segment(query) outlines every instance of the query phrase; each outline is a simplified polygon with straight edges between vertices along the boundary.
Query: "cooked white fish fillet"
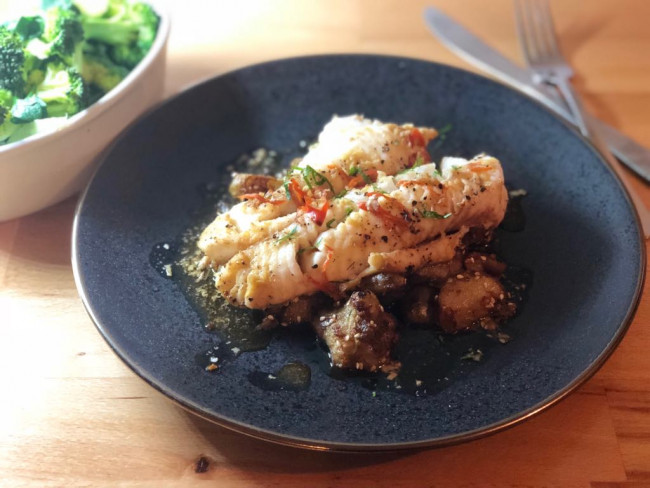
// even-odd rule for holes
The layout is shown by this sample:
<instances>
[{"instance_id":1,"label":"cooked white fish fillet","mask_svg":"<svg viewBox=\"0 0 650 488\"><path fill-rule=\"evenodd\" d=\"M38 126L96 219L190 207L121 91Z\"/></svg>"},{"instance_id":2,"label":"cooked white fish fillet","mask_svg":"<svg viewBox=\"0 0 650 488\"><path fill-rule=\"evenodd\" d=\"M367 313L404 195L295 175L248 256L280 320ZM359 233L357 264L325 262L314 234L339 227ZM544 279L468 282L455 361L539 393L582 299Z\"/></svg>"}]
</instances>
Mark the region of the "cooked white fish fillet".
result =
<instances>
[{"instance_id":1,"label":"cooked white fish fillet","mask_svg":"<svg viewBox=\"0 0 650 488\"><path fill-rule=\"evenodd\" d=\"M223 264L239 252L284 230L296 218L287 216L296 212L300 198L297 194L307 190L317 197L331 198L339 194L349 186L365 186L367 178L375 180L378 170L391 175L411 166L417 161L428 162L427 143L438 134L433 128L415 128L412 124L399 125L366 119L358 115L335 117L325 126L318 139L305 156L287 176L287 183L291 182L297 190L288 196L289 188L282 187L267 194L253 195L227 212L218 216L203 232L199 240L199 247L215 266Z\"/></svg>"},{"instance_id":2,"label":"cooked white fish fillet","mask_svg":"<svg viewBox=\"0 0 650 488\"><path fill-rule=\"evenodd\" d=\"M364 190L352 192L349 198L358 198L357 207L359 211L353 212L345 221L321 234L318 243L318 251L301 256L301 265L313 278L318 275L317 270L329 281L341 282L353 279L368 268L368 259L372 253L389 253L396 250L412 248L444 234L471 227L494 228L502 221L507 204L507 196L501 166L497 159L487 156L480 156L469 161L456 158L444 159L441 166L442 173L436 173L434 164L424 165L406 173L392 177L381 177L376 186L385 189L386 193ZM404 272L410 264L405 259Z\"/></svg>"},{"instance_id":3,"label":"cooked white fish fillet","mask_svg":"<svg viewBox=\"0 0 650 488\"><path fill-rule=\"evenodd\" d=\"M374 171L382 171L387 174L393 174L413 165L418 157L423 158L426 163L429 159L426 144L438 135L436 129L421 127L416 128L411 124L398 125L363 118L359 114L343 117L335 117L327 124L319 135L318 142L311 146L309 151L297 166L301 168L311 167L328 179L337 194L350 182L350 169L354 167L359 173L368 175Z\"/></svg>"},{"instance_id":4,"label":"cooked white fish fillet","mask_svg":"<svg viewBox=\"0 0 650 488\"><path fill-rule=\"evenodd\" d=\"M321 196L317 208L322 214L319 219L314 219L311 211L299 210L291 215L294 224L284 226L284 230L264 238L242 250L216 271L215 280L217 289L234 304L254 308L265 308L270 305L283 303L295 297L354 281L365 275L380 271L383 265L393 271L404 271L411 267L448 259L460 240L460 235L472 227L495 228L503 218L507 203L507 195L500 163L494 158L482 155L470 160L445 158L438 173L435 164L424 164L392 176L378 171L376 182L363 188L353 189L337 199L330 195Z\"/></svg>"}]
</instances>

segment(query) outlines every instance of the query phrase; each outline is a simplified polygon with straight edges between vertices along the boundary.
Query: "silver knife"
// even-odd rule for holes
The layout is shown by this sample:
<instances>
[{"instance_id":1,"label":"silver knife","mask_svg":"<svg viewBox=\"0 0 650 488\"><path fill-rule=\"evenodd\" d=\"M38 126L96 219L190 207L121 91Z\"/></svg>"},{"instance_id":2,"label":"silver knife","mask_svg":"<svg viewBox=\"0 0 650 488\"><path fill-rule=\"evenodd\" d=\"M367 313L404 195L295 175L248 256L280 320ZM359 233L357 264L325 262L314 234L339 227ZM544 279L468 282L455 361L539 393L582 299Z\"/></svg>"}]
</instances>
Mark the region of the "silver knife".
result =
<instances>
[{"instance_id":1,"label":"silver knife","mask_svg":"<svg viewBox=\"0 0 650 488\"><path fill-rule=\"evenodd\" d=\"M436 8L427 6L424 13L425 21L432 32L454 53L486 72L532 97L574 125L574 119L567 108L553 89L534 83L530 71L515 64L492 48L457 22ZM590 115L590 122L602 136L616 158L646 181L650 183L650 150L642 146L613 127Z\"/></svg>"}]
</instances>

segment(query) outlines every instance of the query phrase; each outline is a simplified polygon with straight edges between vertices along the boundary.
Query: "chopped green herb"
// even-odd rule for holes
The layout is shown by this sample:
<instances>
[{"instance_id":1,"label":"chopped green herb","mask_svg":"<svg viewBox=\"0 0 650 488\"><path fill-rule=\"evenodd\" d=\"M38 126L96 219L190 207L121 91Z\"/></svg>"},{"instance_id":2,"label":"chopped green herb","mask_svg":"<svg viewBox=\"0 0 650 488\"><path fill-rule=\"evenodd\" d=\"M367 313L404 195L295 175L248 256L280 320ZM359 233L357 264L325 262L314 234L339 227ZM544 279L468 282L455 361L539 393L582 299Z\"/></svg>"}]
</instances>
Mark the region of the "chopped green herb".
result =
<instances>
[{"instance_id":1,"label":"chopped green herb","mask_svg":"<svg viewBox=\"0 0 650 488\"><path fill-rule=\"evenodd\" d=\"M346 211L346 216L348 216L352 213L354 209L352 208L347 208Z\"/></svg>"},{"instance_id":2,"label":"chopped green herb","mask_svg":"<svg viewBox=\"0 0 650 488\"><path fill-rule=\"evenodd\" d=\"M332 219L330 220L326 223L326 227L328 228L332 228L332 224L334 223L336 219Z\"/></svg>"},{"instance_id":3,"label":"chopped green herb","mask_svg":"<svg viewBox=\"0 0 650 488\"><path fill-rule=\"evenodd\" d=\"M358 168L358 171L362 177L362 178L366 184L371 184L373 183L370 177L366 174L364 170L360 168Z\"/></svg>"},{"instance_id":4,"label":"chopped green herb","mask_svg":"<svg viewBox=\"0 0 650 488\"><path fill-rule=\"evenodd\" d=\"M451 130L453 126L451 123L447 123L446 125L441 128L438 132L439 133L439 137L446 137L447 135Z\"/></svg>"},{"instance_id":5,"label":"chopped green herb","mask_svg":"<svg viewBox=\"0 0 650 488\"><path fill-rule=\"evenodd\" d=\"M438 135L434 148L435 149L439 148L444 142L446 139L448 134L451 130L452 129L452 125L453 124L449 123L444 126L438 131Z\"/></svg>"},{"instance_id":6,"label":"chopped green herb","mask_svg":"<svg viewBox=\"0 0 650 488\"><path fill-rule=\"evenodd\" d=\"M377 394L377 392L375 391L372 392L372 397L375 398L376 398Z\"/></svg>"},{"instance_id":7,"label":"chopped green herb","mask_svg":"<svg viewBox=\"0 0 650 488\"><path fill-rule=\"evenodd\" d=\"M424 164L424 159L420 156L418 156L412 166L408 168L406 168L398 172L397 174L403 174L412 170Z\"/></svg>"},{"instance_id":8,"label":"chopped green herb","mask_svg":"<svg viewBox=\"0 0 650 488\"><path fill-rule=\"evenodd\" d=\"M289 181L285 180L283 184L283 187L285 191L287 200L291 200L291 194L289 188Z\"/></svg>"},{"instance_id":9,"label":"chopped green herb","mask_svg":"<svg viewBox=\"0 0 650 488\"><path fill-rule=\"evenodd\" d=\"M359 168L356 166L351 166L348 172L349 177L350 176L355 176L358 174Z\"/></svg>"},{"instance_id":10,"label":"chopped green herb","mask_svg":"<svg viewBox=\"0 0 650 488\"><path fill-rule=\"evenodd\" d=\"M276 243L281 243L295 238L298 230L298 226L294 226L289 232L280 238L276 239Z\"/></svg>"},{"instance_id":11,"label":"chopped green herb","mask_svg":"<svg viewBox=\"0 0 650 488\"><path fill-rule=\"evenodd\" d=\"M330 182L325 176L318 172L313 168L308 165L302 169L302 174L306 184L311 189L315 186L320 186L324 184L328 185L332 192L334 192L334 188Z\"/></svg>"},{"instance_id":12,"label":"chopped green herb","mask_svg":"<svg viewBox=\"0 0 650 488\"><path fill-rule=\"evenodd\" d=\"M423 218L427 218L442 219L446 219L448 218L453 214L449 213L443 215L436 212L432 210L420 209L419 211Z\"/></svg>"},{"instance_id":13,"label":"chopped green herb","mask_svg":"<svg viewBox=\"0 0 650 488\"><path fill-rule=\"evenodd\" d=\"M304 248L300 248L297 253L299 255L303 254L303 253L315 250L319 250L318 249L316 246L309 246L311 247Z\"/></svg>"}]
</instances>

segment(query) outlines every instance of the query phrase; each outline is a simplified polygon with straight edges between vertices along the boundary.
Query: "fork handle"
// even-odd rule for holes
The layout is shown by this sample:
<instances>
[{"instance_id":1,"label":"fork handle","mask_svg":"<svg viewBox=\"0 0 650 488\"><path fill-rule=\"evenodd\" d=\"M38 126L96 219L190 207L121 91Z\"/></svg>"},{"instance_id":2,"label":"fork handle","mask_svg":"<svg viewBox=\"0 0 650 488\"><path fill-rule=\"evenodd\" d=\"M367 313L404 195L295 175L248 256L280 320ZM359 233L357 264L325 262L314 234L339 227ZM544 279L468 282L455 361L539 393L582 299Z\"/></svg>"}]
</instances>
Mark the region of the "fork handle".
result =
<instances>
[{"instance_id":1,"label":"fork handle","mask_svg":"<svg viewBox=\"0 0 650 488\"><path fill-rule=\"evenodd\" d=\"M638 215L645 238L650 240L650 212L647 207L638 194L627 180L623 170L604 141L597 126L593 121L594 117L589 117L582 105L579 95L575 91L572 86L569 79L565 77L557 77L550 80L551 83L556 86L569 108L575 120L576 125L585 137L591 140L592 144L601 154L610 167L618 177L630 197Z\"/></svg>"},{"instance_id":2,"label":"fork handle","mask_svg":"<svg viewBox=\"0 0 650 488\"><path fill-rule=\"evenodd\" d=\"M579 98L568 78L562 77L558 77L557 79L553 79L552 82L558 89L567 104L570 111L574 116L575 124L585 137L594 137L591 135L595 132L593 127L590 127L585 117L586 113Z\"/></svg>"}]
</instances>

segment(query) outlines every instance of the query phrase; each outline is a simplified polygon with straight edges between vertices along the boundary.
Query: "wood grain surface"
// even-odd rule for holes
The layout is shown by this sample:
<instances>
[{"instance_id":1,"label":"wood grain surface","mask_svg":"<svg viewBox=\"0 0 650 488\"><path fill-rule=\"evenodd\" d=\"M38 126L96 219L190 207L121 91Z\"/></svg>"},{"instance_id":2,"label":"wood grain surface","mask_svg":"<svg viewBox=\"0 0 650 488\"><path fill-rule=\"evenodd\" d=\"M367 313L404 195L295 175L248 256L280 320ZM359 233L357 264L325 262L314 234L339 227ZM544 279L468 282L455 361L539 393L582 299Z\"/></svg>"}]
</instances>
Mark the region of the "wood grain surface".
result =
<instances>
[{"instance_id":1,"label":"wood grain surface","mask_svg":"<svg viewBox=\"0 0 650 488\"><path fill-rule=\"evenodd\" d=\"M267 444L213 425L184 412L135 376L109 349L88 318L75 289L70 261L70 236L75 198L38 213L0 226L0 486L57 487L157 486L284 487L449 487L472 486L544 487L553 486L633 487L650 486L650 296L645 292L629 333L603 368L584 386L560 404L525 423L497 435L455 447L394 455L345 455L303 451ZM254 62L295 55L338 52L358 52L403 55L447 63L469 69L429 34L420 17L425 1L387 0L244 0L234 1L166 0L173 17L166 82L168 96L194 82ZM650 148L650 3L646 0L601 0L556 2L552 3L563 46L576 71L576 85L592 111ZM520 60L510 0L431 0L514 60ZM650 189L636 178L632 182L649 205Z\"/></svg>"}]
</instances>

